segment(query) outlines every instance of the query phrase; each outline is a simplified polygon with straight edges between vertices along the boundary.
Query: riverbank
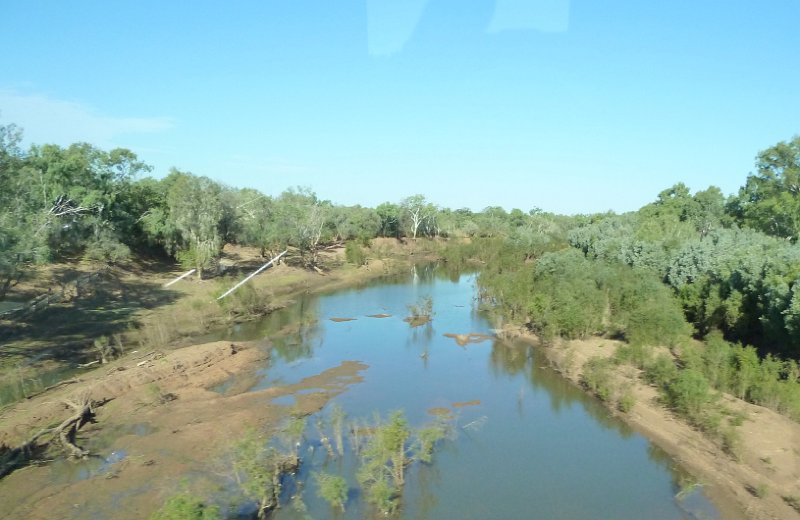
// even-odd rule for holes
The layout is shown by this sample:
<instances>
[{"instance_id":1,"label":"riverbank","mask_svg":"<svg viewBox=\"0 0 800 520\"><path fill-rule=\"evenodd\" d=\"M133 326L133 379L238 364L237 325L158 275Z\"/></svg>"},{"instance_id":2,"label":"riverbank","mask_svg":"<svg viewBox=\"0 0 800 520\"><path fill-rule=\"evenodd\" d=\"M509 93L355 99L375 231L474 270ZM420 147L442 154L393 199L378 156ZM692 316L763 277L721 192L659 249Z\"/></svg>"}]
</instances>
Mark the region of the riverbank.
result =
<instances>
[{"instance_id":1,"label":"riverbank","mask_svg":"<svg viewBox=\"0 0 800 520\"><path fill-rule=\"evenodd\" d=\"M277 432L282 422L291 417L303 417L318 411L330 400L348 387L361 381L360 374L367 366L350 361L293 384L246 392L247 388L228 388L224 394L213 389L234 374L245 380L247 372L264 365L269 360L270 344L266 342L215 342L139 358L120 359L68 385L10 407L3 412L0 446L18 446L34 432L60 422L68 413L62 403L83 395L95 402L95 423L81 428L76 442L94 454L89 460L76 464L69 462L24 466L4 478L0 487L0 511L3 517L36 519L109 517L134 519L146 517L160 506L167 497L188 487L202 496L210 496L219 490L220 481L234 478L224 460L231 448L231 441L242 437L247 430L255 430L268 437ZM182 486L178 484L189 473L199 477ZM275 400L289 397L294 403L290 406L279 404ZM208 478L209 472L218 473L219 479Z\"/></svg>"},{"instance_id":2,"label":"riverbank","mask_svg":"<svg viewBox=\"0 0 800 520\"><path fill-rule=\"evenodd\" d=\"M617 365L613 373L616 388L624 388L634 397L634 404L626 413L620 412L613 400L606 403L613 413L661 448L696 477L697 482L717 505L725 519L779 519L800 518L800 512L789 504L786 497L800 496L800 425L769 409L742 401L726 394L721 396L723 405L733 414L745 418L737 428L739 439L736 459L718 444L674 414L659 402L657 390L643 382L640 370L628 365ZM538 337L520 329L506 328L503 335L520 339L540 347L555 368L568 380L581 387L586 364L591 357L611 357L621 342L600 338L581 340L562 340L544 347Z\"/></svg>"},{"instance_id":3,"label":"riverbank","mask_svg":"<svg viewBox=\"0 0 800 520\"><path fill-rule=\"evenodd\" d=\"M63 421L70 413L63 403L84 398L95 403L95 423L82 425L74 442L92 454L89 461L75 465L60 459L56 452L34 454L32 460L56 456L50 463L28 465L26 461L0 481L0 512L10 517L51 518L56 510L60 518L106 517L114 510L114 518L141 518L159 507L167 496L182 490L176 483L184 475L208 471L208 464L218 463L224 481L226 450L230 450L231 440L241 437L247 429L256 428L266 436L274 435L288 418L313 414L350 385L359 383L364 365L350 361L293 384L250 392L246 382L256 380L255 369L268 363L271 347L270 337L259 343L217 342L198 345L195 338L208 331L256 318L287 305L301 294L325 292L365 284L371 280L405 271L413 259L426 259L431 255L425 246L377 240L367 264L357 267L343 262L343 247L325 252L326 271L321 274L282 264L255 278L229 303L216 305L214 296L259 262L252 250L226 247L226 257L236 257L240 269L236 276L201 281L186 280L169 287L173 298L162 305L136 313L136 327L119 334L120 349L112 362L94 365L62 379L63 384L3 408L0 412L0 460L5 464L12 449L24 445L33 435ZM180 274L176 269L125 274L144 284L159 288ZM219 480L200 479L191 481L192 490L202 497L218 492ZM236 374L236 385L218 393L215 388ZM59 330L54 327L49 341L57 341ZM74 363L80 353L60 361ZM37 367L51 367L58 359ZM276 337L292 330L276 331ZM40 350L47 352L45 341Z\"/></svg>"},{"instance_id":4,"label":"riverbank","mask_svg":"<svg viewBox=\"0 0 800 520\"><path fill-rule=\"evenodd\" d=\"M180 266L140 258L123 266L99 267L83 263L64 264L35 272L28 281L16 287L12 297L18 301L30 301L48 294L64 295L59 300L29 316L0 316L0 331L4 354L0 360L0 405L27 397L47 387L85 372L78 364L94 368L104 356L108 359L124 356L133 351L144 352L154 349L172 348L189 345L206 332L257 318L287 305L299 294L323 292L366 283L374 279L403 271L413 259L426 258L431 255L426 244L401 243L393 239L375 239L367 252L369 259L365 265L355 266L344 261L344 247L335 247L320 253L325 272L319 273L292 266L292 261L284 262L260 274L220 303L215 298L265 262L256 249L227 245L219 262L227 267L224 274L205 280L187 278L164 287L181 274ZM91 279L91 283L75 284L75 280Z\"/></svg>"}]
</instances>

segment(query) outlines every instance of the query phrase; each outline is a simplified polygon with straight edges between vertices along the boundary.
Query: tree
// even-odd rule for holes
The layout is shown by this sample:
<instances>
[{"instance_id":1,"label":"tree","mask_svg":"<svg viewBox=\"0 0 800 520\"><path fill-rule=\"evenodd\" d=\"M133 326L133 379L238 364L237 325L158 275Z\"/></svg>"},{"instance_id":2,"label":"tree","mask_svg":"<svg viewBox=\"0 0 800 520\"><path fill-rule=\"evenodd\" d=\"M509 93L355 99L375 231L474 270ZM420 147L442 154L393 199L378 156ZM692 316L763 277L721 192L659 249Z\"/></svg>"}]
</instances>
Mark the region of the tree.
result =
<instances>
[{"instance_id":1,"label":"tree","mask_svg":"<svg viewBox=\"0 0 800 520\"><path fill-rule=\"evenodd\" d=\"M399 237L400 233L401 208L398 205L386 202L377 206L376 211L380 219L380 225L379 232L382 237Z\"/></svg>"},{"instance_id":2,"label":"tree","mask_svg":"<svg viewBox=\"0 0 800 520\"><path fill-rule=\"evenodd\" d=\"M795 136L791 141L779 143L759 153L756 159L756 173L748 176L745 186L740 189L738 197L729 203L729 211L744 224L772 235L797 241L800 230L800 136Z\"/></svg>"},{"instance_id":3,"label":"tree","mask_svg":"<svg viewBox=\"0 0 800 520\"><path fill-rule=\"evenodd\" d=\"M345 504L347 500L348 487L346 481L343 477L322 472L313 473L318 486L318 496L326 501L334 508L340 509L343 513L345 510Z\"/></svg>"},{"instance_id":4,"label":"tree","mask_svg":"<svg viewBox=\"0 0 800 520\"><path fill-rule=\"evenodd\" d=\"M220 252L222 245L222 239L219 228L223 215L223 205L220 199L221 186L206 177L198 177L172 169L169 178L165 179L171 185L167 194L167 205L169 209L168 222L179 234L180 242L177 246L179 260L197 269L197 279L202 278L203 270L209 267Z\"/></svg>"},{"instance_id":5,"label":"tree","mask_svg":"<svg viewBox=\"0 0 800 520\"><path fill-rule=\"evenodd\" d=\"M416 239L419 231L423 230L426 223L432 223L435 213L435 207L427 201L424 195L418 194L406 198L401 201L400 207L402 208L403 214L406 220L413 239Z\"/></svg>"}]
</instances>

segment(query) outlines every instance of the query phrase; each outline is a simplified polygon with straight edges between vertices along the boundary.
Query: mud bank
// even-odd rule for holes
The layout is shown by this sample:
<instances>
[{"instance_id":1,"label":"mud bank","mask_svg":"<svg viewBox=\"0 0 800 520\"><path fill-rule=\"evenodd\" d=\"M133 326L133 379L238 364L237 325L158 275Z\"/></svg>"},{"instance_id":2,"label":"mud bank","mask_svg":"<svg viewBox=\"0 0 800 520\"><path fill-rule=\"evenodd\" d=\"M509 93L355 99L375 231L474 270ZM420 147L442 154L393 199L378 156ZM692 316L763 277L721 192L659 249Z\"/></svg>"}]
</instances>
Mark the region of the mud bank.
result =
<instances>
[{"instance_id":1,"label":"mud bank","mask_svg":"<svg viewBox=\"0 0 800 520\"><path fill-rule=\"evenodd\" d=\"M211 485L229 470L224 460L232 442L252 427L271 434L289 415L307 415L318 411L333 397L361 380L359 373L367 367L357 362L347 362L297 383L253 392L228 391L224 395L209 389L236 374L245 374L268 361L270 347L265 343L214 342L147 356L143 359L131 356L86 376L78 382L51 391L3 410L0 444L15 446L24 441L32 432L62 420L66 413L63 401L79 394L89 395L93 401L104 404L96 408L96 424L87 425L80 432L76 442L93 451L104 462L78 475L63 468L71 462L27 466L15 471L0 482L0 516L12 518L89 518L93 517L144 518L162 504L165 497L180 490L180 480L190 474L196 486ZM276 404L274 399L294 395L292 408Z\"/></svg>"},{"instance_id":2,"label":"mud bank","mask_svg":"<svg viewBox=\"0 0 800 520\"><path fill-rule=\"evenodd\" d=\"M615 378L619 384L629 385L637 402L628 413L610 411L660 447L697 478L698 482L717 506L725 519L781 519L800 518L800 514L785 502L783 497L800 495L800 425L767 408L748 403L726 394L722 396L723 403L732 412L741 414L746 420L738 428L741 438L739 461L726 453L719 445L678 417L659 402L657 390L642 381L639 370L629 366L616 366ZM600 338L582 340L560 341L545 347L538 337L523 330L508 328L501 332L504 337L518 339L541 348L556 370L577 386L581 386L582 366L593 356L612 356L619 342Z\"/></svg>"}]
</instances>

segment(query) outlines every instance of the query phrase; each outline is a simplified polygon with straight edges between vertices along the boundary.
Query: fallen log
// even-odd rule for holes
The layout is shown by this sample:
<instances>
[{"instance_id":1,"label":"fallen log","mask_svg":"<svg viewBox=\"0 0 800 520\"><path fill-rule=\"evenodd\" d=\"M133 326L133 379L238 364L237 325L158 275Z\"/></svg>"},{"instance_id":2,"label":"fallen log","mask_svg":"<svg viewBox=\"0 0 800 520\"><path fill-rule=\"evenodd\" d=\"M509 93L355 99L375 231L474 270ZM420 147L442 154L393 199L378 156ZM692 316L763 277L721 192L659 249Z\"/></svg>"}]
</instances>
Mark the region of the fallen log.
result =
<instances>
[{"instance_id":1,"label":"fallen log","mask_svg":"<svg viewBox=\"0 0 800 520\"><path fill-rule=\"evenodd\" d=\"M0 479L17 469L31 463L35 455L40 453L51 444L58 443L69 458L85 458L89 455L89 451L78 446L75 441L78 430L85 424L94 421L95 414L94 410L95 402L91 400L88 393L84 393L75 401L65 399L64 404L73 410L73 414L57 426L40 430L19 447L13 448L6 446L0 446ZM50 436L48 440L40 441L44 438Z\"/></svg>"},{"instance_id":2,"label":"fallen log","mask_svg":"<svg viewBox=\"0 0 800 520\"><path fill-rule=\"evenodd\" d=\"M36 393L30 395L25 398L28 400L59 387L77 383L82 382L82 379L69 379L71 380L66 380L53 385L47 387Z\"/></svg>"}]
</instances>

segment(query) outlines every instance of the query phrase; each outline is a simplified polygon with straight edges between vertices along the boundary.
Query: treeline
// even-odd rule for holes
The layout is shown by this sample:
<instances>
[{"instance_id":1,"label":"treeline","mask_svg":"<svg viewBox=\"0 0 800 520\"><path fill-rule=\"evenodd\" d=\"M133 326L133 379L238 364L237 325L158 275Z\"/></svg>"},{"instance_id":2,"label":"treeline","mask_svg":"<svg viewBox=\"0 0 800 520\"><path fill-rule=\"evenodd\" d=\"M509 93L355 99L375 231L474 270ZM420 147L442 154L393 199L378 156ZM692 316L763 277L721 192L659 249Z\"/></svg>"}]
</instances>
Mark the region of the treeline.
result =
<instances>
[{"instance_id":1,"label":"treeline","mask_svg":"<svg viewBox=\"0 0 800 520\"><path fill-rule=\"evenodd\" d=\"M375 237L509 237L524 248L531 257L542 250L552 233L550 220L543 220L539 212L506 211L496 206L476 213L468 209L451 210L439 208L420 195L410 196L396 203L387 202L375 208L336 205L318 198L311 189L292 188L273 198L250 188L237 188L174 169L163 179L148 177L151 168L128 149L102 150L83 142L66 147L54 145L34 145L26 150L21 149L22 131L13 124L0 126L0 301L25 274L30 266L57 260L82 258L103 263L123 262L134 252L161 253L181 261L188 268L197 268L199 277L215 264L225 244L232 243L258 247L264 256L271 256L291 246L300 262L307 267L317 267L319 249L336 242L351 241L347 257L357 263L364 260L360 245Z\"/></svg>"},{"instance_id":2,"label":"treeline","mask_svg":"<svg viewBox=\"0 0 800 520\"><path fill-rule=\"evenodd\" d=\"M635 212L619 215L613 213L576 217L564 234L549 243L567 242L570 247L543 252L534 262L523 263L512 243L502 249L518 261L489 261L480 278L485 297L516 322L523 323L546 338L603 335L622 339L640 351L638 364L649 371L661 371L662 376L654 377L672 403L684 402L675 397L692 385L702 402L712 387L800 418L800 387L796 360L800 351L800 192L800 137L758 153L755 171L736 195L726 198L716 186L693 194L681 183L660 193L656 201ZM665 370L665 361L649 357L649 346L670 346L676 358L667 363L676 370ZM705 340L699 350L692 338Z\"/></svg>"}]
</instances>

